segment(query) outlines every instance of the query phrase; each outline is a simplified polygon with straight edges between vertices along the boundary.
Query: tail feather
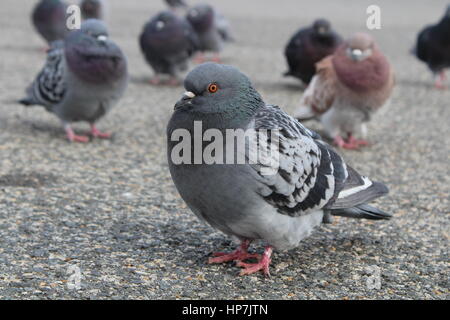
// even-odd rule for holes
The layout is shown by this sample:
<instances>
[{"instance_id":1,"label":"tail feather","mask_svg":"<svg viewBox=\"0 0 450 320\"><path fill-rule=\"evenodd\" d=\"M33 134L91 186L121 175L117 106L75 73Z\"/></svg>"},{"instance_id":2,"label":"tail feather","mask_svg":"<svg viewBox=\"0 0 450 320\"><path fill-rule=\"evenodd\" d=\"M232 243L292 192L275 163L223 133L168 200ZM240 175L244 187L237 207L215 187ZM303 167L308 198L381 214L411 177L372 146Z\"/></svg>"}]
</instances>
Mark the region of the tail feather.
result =
<instances>
[{"instance_id":1,"label":"tail feather","mask_svg":"<svg viewBox=\"0 0 450 320\"><path fill-rule=\"evenodd\" d=\"M29 98L27 98L29 97L18 100L18 104L19 103L25 106L31 106L37 104Z\"/></svg>"},{"instance_id":2,"label":"tail feather","mask_svg":"<svg viewBox=\"0 0 450 320\"><path fill-rule=\"evenodd\" d=\"M391 214L384 212L378 209L367 204L362 204L351 208L339 209L335 209L331 210L331 214L336 216L340 216L352 218L366 219L375 220L389 219L393 216Z\"/></svg>"}]
</instances>

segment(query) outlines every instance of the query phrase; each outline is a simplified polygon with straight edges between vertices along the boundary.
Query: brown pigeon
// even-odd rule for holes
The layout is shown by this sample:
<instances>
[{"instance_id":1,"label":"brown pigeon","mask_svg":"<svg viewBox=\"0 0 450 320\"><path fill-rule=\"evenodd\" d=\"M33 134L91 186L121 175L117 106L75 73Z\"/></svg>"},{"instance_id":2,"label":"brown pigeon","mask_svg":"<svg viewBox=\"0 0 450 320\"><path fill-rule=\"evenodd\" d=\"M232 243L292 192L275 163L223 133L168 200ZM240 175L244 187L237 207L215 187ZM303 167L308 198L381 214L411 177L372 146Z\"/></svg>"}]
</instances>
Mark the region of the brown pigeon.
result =
<instances>
[{"instance_id":1,"label":"brown pigeon","mask_svg":"<svg viewBox=\"0 0 450 320\"><path fill-rule=\"evenodd\" d=\"M370 120L372 114L386 103L391 95L394 84L394 73L387 59L379 49L370 35L363 33L357 33L339 47L334 54L325 58L316 65L317 73L306 90L302 98L300 107L295 115L300 120L311 118L319 118L328 134L334 141L337 146L348 149L357 149L368 144L366 140L355 138L354 134L362 134L364 138L366 134L366 128L364 123Z\"/></svg>"}]
</instances>

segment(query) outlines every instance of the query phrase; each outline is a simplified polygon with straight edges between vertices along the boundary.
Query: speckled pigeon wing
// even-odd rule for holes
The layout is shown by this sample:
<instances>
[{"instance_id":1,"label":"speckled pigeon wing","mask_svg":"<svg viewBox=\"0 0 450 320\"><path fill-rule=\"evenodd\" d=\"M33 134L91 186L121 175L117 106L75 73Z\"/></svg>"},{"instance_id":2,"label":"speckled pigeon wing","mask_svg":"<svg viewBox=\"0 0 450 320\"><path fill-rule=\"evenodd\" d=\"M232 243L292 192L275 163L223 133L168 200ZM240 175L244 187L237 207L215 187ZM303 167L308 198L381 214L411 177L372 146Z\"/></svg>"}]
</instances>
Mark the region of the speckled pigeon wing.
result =
<instances>
[{"instance_id":1,"label":"speckled pigeon wing","mask_svg":"<svg viewBox=\"0 0 450 320\"><path fill-rule=\"evenodd\" d=\"M261 189L260 195L269 203L278 209L279 213L291 216L301 216L323 208L335 199L342 188L348 174L346 167L341 157L332 150L326 143L321 140L319 135L303 126L297 121L276 107L268 106L256 115L254 125L255 131L266 130L271 130L266 142L274 148L274 153L271 158L277 158L275 162L265 161L251 166L256 171L258 179L266 187ZM266 174L271 171L276 173ZM278 140L278 144L274 141Z\"/></svg>"},{"instance_id":2,"label":"speckled pigeon wing","mask_svg":"<svg viewBox=\"0 0 450 320\"><path fill-rule=\"evenodd\" d=\"M50 111L51 107L61 102L66 92L66 85L64 75L64 49L62 41L57 41L52 43L52 45L48 53L46 62L43 68L34 81L27 90L28 97L26 99L29 104L35 104L45 106Z\"/></svg>"},{"instance_id":3,"label":"speckled pigeon wing","mask_svg":"<svg viewBox=\"0 0 450 320\"><path fill-rule=\"evenodd\" d=\"M336 93L336 76L332 62L332 57L330 56L316 64L317 73L316 73L304 94L301 101L301 108L309 108L314 114L319 115L324 113L330 109L334 102Z\"/></svg>"}]
</instances>

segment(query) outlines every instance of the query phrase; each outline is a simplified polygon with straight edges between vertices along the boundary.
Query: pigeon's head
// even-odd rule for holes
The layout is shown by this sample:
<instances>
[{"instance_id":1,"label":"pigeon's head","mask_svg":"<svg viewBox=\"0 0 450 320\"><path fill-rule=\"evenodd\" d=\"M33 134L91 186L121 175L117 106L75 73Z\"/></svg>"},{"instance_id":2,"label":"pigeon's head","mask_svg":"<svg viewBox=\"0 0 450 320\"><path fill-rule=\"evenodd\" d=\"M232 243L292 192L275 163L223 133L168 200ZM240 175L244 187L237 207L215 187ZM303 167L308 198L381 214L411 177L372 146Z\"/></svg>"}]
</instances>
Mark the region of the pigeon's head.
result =
<instances>
[{"instance_id":1,"label":"pigeon's head","mask_svg":"<svg viewBox=\"0 0 450 320\"><path fill-rule=\"evenodd\" d=\"M373 38L369 34L363 33L355 33L344 45L346 49L346 54L351 60L356 61L361 61L366 59L371 56L375 47L375 43Z\"/></svg>"},{"instance_id":2,"label":"pigeon's head","mask_svg":"<svg viewBox=\"0 0 450 320\"><path fill-rule=\"evenodd\" d=\"M66 60L72 72L85 81L95 83L101 83L114 81L123 76L127 71L127 62L120 48L112 41L108 38L106 29L101 21L93 19L87 21L82 24L81 29L70 33L68 37L64 40L65 44L65 54Z\"/></svg>"},{"instance_id":3,"label":"pigeon's head","mask_svg":"<svg viewBox=\"0 0 450 320\"><path fill-rule=\"evenodd\" d=\"M177 15L170 11L162 11L152 19L150 23L151 27L154 32L158 32L162 30L169 25L171 25L177 21L179 19Z\"/></svg>"},{"instance_id":4,"label":"pigeon's head","mask_svg":"<svg viewBox=\"0 0 450 320\"><path fill-rule=\"evenodd\" d=\"M214 63L204 63L193 69L187 76L184 82L185 89L187 90L180 101L175 105L175 110L179 110L203 115L204 116L217 117L221 119L227 119L231 121L241 122L249 119L256 111L260 107L265 104L259 94L253 87L248 77L242 73L236 68L231 66Z\"/></svg>"},{"instance_id":5,"label":"pigeon's head","mask_svg":"<svg viewBox=\"0 0 450 320\"><path fill-rule=\"evenodd\" d=\"M187 7L187 4L182 0L165 0L169 7L173 8L186 7Z\"/></svg>"},{"instance_id":6,"label":"pigeon's head","mask_svg":"<svg viewBox=\"0 0 450 320\"><path fill-rule=\"evenodd\" d=\"M312 27L315 33L316 34L320 36L326 36L330 34L331 30L331 25L329 21L325 19L319 19L315 20Z\"/></svg>"},{"instance_id":7,"label":"pigeon's head","mask_svg":"<svg viewBox=\"0 0 450 320\"><path fill-rule=\"evenodd\" d=\"M102 21L97 19L87 19L81 24L80 29L82 32L88 35L95 37L104 36L106 39L109 35L109 33L106 24Z\"/></svg>"},{"instance_id":8,"label":"pigeon's head","mask_svg":"<svg viewBox=\"0 0 450 320\"><path fill-rule=\"evenodd\" d=\"M95 18L100 19L102 15L102 4L100 0L83 0L81 3L80 8L83 15L84 19Z\"/></svg>"},{"instance_id":9,"label":"pigeon's head","mask_svg":"<svg viewBox=\"0 0 450 320\"><path fill-rule=\"evenodd\" d=\"M186 17L193 27L197 32L204 32L208 30L212 27L214 20L214 10L210 5L206 4L200 4L191 8L188 12Z\"/></svg>"}]
</instances>

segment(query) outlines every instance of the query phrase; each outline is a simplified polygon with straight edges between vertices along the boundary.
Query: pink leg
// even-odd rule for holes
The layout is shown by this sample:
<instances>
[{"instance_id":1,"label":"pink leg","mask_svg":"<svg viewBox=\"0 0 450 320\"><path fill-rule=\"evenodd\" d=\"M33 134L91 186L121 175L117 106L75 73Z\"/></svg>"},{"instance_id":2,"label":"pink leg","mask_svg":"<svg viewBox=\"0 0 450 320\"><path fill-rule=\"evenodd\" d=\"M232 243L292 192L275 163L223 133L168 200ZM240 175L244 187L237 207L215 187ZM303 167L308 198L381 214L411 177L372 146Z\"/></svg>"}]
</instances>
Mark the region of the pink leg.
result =
<instances>
[{"instance_id":1,"label":"pink leg","mask_svg":"<svg viewBox=\"0 0 450 320\"><path fill-rule=\"evenodd\" d=\"M95 124L91 124L91 135L96 138L105 139L109 139L111 138L111 134L109 133L105 133L100 131L96 128Z\"/></svg>"},{"instance_id":2,"label":"pink leg","mask_svg":"<svg viewBox=\"0 0 450 320\"><path fill-rule=\"evenodd\" d=\"M67 137L70 142L76 142L85 143L89 142L89 137L85 136L80 136L75 134L73 130L70 126L71 125L65 125L65 129Z\"/></svg>"},{"instance_id":3,"label":"pink leg","mask_svg":"<svg viewBox=\"0 0 450 320\"><path fill-rule=\"evenodd\" d=\"M248 253L248 248L250 244L250 240L243 240L237 250L230 253L216 252L212 254L216 257L212 258L209 258L208 261L209 264L216 263L222 263L232 261L239 261L251 258L258 258L261 256L257 254L252 254Z\"/></svg>"},{"instance_id":4,"label":"pink leg","mask_svg":"<svg viewBox=\"0 0 450 320\"><path fill-rule=\"evenodd\" d=\"M435 86L436 88L442 90L446 89L446 85L445 84L446 80L446 76L444 71L441 71L437 77L436 75Z\"/></svg>"},{"instance_id":5,"label":"pink leg","mask_svg":"<svg viewBox=\"0 0 450 320\"><path fill-rule=\"evenodd\" d=\"M267 246L264 252L262 257L259 261L259 262L253 264L251 263L244 263L240 261L238 261L237 266L245 268L240 272L240 275L247 275L255 273L259 271L263 271L264 275L269 277L270 275L269 267L271 262L271 257L273 250L271 246Z\"/></svg>"}]
</instances>

